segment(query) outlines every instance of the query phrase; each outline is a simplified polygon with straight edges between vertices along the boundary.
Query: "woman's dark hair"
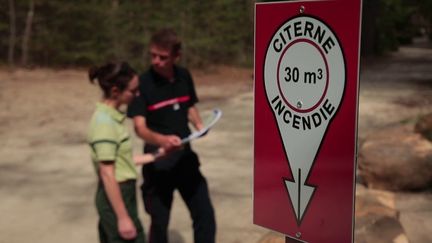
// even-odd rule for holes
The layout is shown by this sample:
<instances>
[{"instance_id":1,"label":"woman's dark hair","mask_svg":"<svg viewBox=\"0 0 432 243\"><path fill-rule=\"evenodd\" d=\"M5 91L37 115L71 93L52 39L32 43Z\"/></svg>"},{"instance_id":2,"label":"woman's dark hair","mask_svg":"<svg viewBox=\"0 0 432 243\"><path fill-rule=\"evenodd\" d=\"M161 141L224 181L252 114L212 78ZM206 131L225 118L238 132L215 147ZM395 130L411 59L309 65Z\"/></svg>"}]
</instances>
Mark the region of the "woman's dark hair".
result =
<instances>
[{"instance_id":1,"label":"woman's dark hair","mask_svg":"<svg viewBox=\"0 0 432 243\"><path fill-rule=\"evenodd\" d=\"M127 87L129 83L136 74L135 70L126 62L119 62L113 63L111 62L99 67L94 66L88 70L89 78L91 83L94 83L97 78L97 80L99 85L103 91L105 98L109 98L111 94L110 94L112 87L117 87L120 91L124 91Z\"/></svg>"},{"instance_id":2,"label":"woman's dark hair","mask_svg":"<svg viewBox=\"0 0 432 243\"><path fill-rule=\"evenodd\" d=\"M172 54L177 55L178 55L181 49L182 44L180 39L177 35L177 34L173 29L169 28L165 28L160 30L153 34L151 38L150 43L163 48L166 49L170 50Z\"/></svg>"}]
</instances>

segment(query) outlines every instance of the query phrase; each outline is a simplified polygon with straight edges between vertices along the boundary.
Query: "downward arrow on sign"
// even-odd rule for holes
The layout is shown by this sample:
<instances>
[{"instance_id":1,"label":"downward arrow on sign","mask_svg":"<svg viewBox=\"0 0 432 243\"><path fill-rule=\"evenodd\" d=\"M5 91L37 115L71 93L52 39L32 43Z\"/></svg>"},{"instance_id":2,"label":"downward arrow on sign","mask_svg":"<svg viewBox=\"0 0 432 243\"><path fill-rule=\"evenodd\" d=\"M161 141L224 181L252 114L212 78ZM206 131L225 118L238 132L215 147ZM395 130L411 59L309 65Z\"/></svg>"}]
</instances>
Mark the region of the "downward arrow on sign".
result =
<instances>
[{"instance_id":1,"label":"downward arrow on sign","mask_svg":"<svg viewBox=\"0 0 432 243\"><path fill-rule=\"evenodd\" d=\"M302 175L302 171L299 167L296 174L294 170L293 172L294 181L291 181L284 179L285 184L292 203L293 208L296 215L297 223L299 226L302 219L306 209L314 193L316 187L306 185L305 179L307 178L307 174L303 173Z\"/></svg>"}]
</instances>

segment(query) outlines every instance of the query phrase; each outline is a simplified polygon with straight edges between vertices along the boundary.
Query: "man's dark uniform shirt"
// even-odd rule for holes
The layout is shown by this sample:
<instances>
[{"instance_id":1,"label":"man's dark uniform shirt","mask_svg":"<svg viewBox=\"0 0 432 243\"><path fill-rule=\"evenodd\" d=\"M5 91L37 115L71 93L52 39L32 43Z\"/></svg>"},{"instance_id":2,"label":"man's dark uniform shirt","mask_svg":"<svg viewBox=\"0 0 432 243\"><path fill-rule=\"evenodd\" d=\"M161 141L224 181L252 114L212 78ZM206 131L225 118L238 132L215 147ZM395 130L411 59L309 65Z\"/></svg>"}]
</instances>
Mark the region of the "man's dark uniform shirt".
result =
<instances>
[{"instance_id":1,"label":"man's dark uniform shirt","mask_svg":"<svg viewBox=\"0 0 432 243\"><path fill-rule=\"evenodd\" d=\"M187 69L178 66L174 66L174 81L170 81L160 75L151 68L146 72L140 76L139 96L135 98L133 102L129 105L128 113L128 117L141 116L145 117L148 128L155 132L167 135L176 135L181 138L185 138L191 133L188 124L188 109L198 102L198 100L191 75ZM167 169L173 165L177 152L156 163L155 167L161 169ZM151 152L157 149L155 145L147 144L144 148L144 152ZM186 145L186 150L190 149L190 145Z\"/></svg>"}]
</instances>

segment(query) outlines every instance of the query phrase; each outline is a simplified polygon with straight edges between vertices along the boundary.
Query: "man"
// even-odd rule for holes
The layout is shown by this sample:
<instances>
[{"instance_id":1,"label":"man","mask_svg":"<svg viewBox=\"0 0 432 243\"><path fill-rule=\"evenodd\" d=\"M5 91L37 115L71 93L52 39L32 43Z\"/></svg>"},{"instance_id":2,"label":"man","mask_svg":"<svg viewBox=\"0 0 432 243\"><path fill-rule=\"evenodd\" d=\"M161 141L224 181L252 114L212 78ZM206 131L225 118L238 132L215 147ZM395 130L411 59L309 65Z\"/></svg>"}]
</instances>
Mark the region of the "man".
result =
<instances>
[{"instance_id":1,"label":"man","mask_svg":"<svg viewBox=\"0 0 432 243\"><path fill-rule=\"evenodd\" d=\"M174 31L170 29L163 29L153 35L150 42L151 68L140 76L140 94L129 107L128 116L133 118L136 134L147 142L144 148L145 153L157 151L158 146L172 152L157 162L143 166L143 172L144 182L142 190L145 209L151 217L151 226L149 232L149 243L168 243L167 232L174 190L178 189L189 210L193 221L194 239L196 243L215 243L216 226L213 208L209 196L207 184L199 169L199 160L189 144L181 145L181 138L186 137L191 133L187 122L191 122L196 129L203 128L202 120L195 105L198 101L192 78L188 70L177 65L177 61L180 57L181 43Z\"/></svg>"}]
</instances>

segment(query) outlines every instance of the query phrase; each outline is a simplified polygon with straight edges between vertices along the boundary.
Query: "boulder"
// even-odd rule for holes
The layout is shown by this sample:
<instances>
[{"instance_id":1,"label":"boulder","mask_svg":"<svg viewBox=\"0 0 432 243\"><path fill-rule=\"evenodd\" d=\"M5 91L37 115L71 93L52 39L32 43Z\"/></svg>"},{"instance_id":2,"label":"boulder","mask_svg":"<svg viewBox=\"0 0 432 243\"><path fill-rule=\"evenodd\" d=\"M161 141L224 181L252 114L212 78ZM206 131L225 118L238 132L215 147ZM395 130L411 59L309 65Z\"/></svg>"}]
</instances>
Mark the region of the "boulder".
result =
<instances>
[{"instance_id":1,"label":"boulder","mask_svg":"<svg viewBox=\"0 0 432 243\"><path fill-rule=\"evenodd\" d=\"M304 241L300 241L290 238L286 237L281 234L277 233L271 231L264 235L258 242L259 243L301 243Z\"/></svg>"},{"instance_id":2,"label":"boulder","mask_svg":"<svg viewBox=\"0 0 432 243\"><path fill-rule=\"evenodd\" d=\"M378 190L368 189L362 186L357 186L356 194L355 227L355 243L385 243L389 242L398 243L408 243L408 239L402 226L399 220L399 213L396 209L395 195L390 192Z\"/></svg>"},{"instance_id":3,"label":"boulder","mask_svg":"<svg viewBox=\"0 0 432 243\"><path fill-rule=\"evenodd\" d=\"M420 117L415 126L415 132L419 133L424 137L430 141L432 141L432 113Z\"/></svg>"},{"instance_id":4,"label":"boulder","mask_svg":"<svg viewBox=\"0 0 432 243\"><path fill-rule=\"evenodd\" d=\"M259 243L285 243L285 237L280 234L273 232L270 231L261 238L258 242Z\"/></svg>"},{"instance_id":5,"label":"boulder","mask_svg":"<svg viewBox=\"0 0 432 243\"><path fill-rule=\"evenodd\" d=\"M422 190L430 188L432 184L432 144L419 134L413 132L412 126L406 125L401 125L383 129L367 137L360 148L358 164L359 171L358 172L362 180L368 187L372 188L396 191L411 190Z\"/></svg>"}]
</instances>

